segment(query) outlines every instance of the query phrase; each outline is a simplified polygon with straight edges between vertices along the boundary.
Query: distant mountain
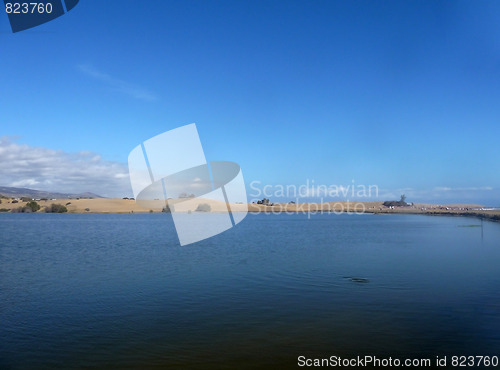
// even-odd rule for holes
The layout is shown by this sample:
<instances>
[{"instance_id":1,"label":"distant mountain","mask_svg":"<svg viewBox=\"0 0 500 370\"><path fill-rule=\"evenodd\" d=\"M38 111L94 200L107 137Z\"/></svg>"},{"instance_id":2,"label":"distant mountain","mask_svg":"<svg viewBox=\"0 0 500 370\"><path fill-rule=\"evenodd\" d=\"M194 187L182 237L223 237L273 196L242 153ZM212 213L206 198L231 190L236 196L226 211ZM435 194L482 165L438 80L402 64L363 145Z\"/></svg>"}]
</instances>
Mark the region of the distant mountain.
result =
<instances>
[{"instance_id":1,"label":"distant mountain","mask_svg":"<svg viewBox=\"0 0 500 370\"><path fill-rule=\"evenodd\" d=\"M89 192L82 193L76 194L66 193L52 192L23 188L9 187L0 186L0 194L9 197L29 197L37 199L44 198L55 198L59 199L64 198L105 198L99 195Z\"/></svg>"}]
</instances>

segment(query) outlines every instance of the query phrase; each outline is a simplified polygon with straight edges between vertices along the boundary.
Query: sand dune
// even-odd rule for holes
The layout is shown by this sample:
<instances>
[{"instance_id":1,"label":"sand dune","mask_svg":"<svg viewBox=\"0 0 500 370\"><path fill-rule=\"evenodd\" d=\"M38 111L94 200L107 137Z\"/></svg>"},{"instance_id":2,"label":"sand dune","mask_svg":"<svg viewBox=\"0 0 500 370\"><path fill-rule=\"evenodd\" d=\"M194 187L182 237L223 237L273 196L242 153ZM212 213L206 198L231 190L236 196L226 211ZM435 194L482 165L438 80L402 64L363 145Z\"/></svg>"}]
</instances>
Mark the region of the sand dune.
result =
<instances>
[{"instance_id":1,"label":"sand dune","mask_svg":"<svg viewBox=\"0 0 500 370\"><path fill-rule=\"evenodd\" d=\"M344 201L342 202L307 203L294 204L286 203L276 203L272 205L248 204L229 204L231 212L242 212L248 210L248 212L277 213L286 212L291 213L348 212L384 214L391 213L422 214L442 214L479 216L496 220L500 218L500 211L483 210L481 205L467 204L440 205L426 204L414 204L410 206L391 209L383 206L381 202L360 202ZM40 212L44 212L44 208L54 204L65 205L70 213L159 213L165 206L165 201L156 200L137 202L132 199L102 198L94 199L61 199L36 201L41 207ZM208 204L210 212L225 212L229 208L225 202L209 199L197 198L185 199L169 199L168 204L176 212L198 212L200 207L206 211ZM25 202L12 203L12 199L2 199L1 209L10 210L27 205Z\"/></svg>"}]
</instances>

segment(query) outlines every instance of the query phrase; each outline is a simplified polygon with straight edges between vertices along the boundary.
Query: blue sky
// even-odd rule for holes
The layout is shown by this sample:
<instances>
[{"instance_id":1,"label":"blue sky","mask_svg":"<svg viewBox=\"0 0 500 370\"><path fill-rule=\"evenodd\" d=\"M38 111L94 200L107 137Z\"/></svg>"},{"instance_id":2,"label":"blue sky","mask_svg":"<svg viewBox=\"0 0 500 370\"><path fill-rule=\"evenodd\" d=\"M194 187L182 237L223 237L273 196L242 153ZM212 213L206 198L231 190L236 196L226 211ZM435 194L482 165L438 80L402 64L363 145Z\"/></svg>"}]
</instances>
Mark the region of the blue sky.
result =
<instances>
[{"instance_id":1,"label":"blue sky","mask_svg":"<svg viewBox=\"0 0 500 370\"><path fill-rule=\"evenodd\" d=\"M178 1L86 0L62 17L32 29L12 34L6 14L0 15L0 137L0 185L14 185L62 191L92 191L111 196L130 195L126 174L127 154L141 142L162 132L190 123L196 123L208 160L233 160L241 165L246 183L302 185L308 181L326 185L373 184L379 186L381 201L406 192L409 201L448 203L461 201L500 205L500 2L488 1ZM77 182L79 175L84 174L89 181Z\"/></svg>"}]
</instances>

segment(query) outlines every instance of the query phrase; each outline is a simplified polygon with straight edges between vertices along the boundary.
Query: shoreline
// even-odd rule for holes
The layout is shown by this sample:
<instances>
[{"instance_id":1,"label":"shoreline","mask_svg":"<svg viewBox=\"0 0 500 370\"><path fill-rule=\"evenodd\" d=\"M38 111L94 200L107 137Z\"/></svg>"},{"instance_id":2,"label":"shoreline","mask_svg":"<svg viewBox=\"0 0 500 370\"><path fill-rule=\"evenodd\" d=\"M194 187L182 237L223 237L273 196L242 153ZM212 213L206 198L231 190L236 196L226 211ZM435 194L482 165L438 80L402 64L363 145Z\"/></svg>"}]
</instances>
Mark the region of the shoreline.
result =
<instances>
[{"instance_id":1,"label":"shoreline","mask_svg":"<svg viewBox=\"0 0 500 370\"><path fill-rule=\"evenodd\" d=\"M335 213L340 214L344 213L373 214L419 214L435 216L451 216L472 217L500 222L500 209L487 209L483 206L475 204L457 204L443 205L418 203L401 207L389 207L383 206L382 202L364 202L338 201L337 202L309 203L274 203L270 205L251 203L246 204L240 203L230 203L231 212L241 212L274 214L285 213L306 213L310 214L323 213ZM45 208L55 204L59 204L67 207L67 213L82 214L88 213L95 214L121 214L144 213L159 213L163 211L158 205L158 201L151 204L138 204L133 199L113 198L81 198L79 199L64 199L34 200L40 205L40 209L37 213L45 213ZM178 212L188 213L195 212L200 205L209 205L210 213L218 213L227 211L227 203L206 199L178 199L176 200L169 200L169 204ZM9 213L14 209L26 206L28 201L8 199L3 198L0 207L1 212ZM145 205L150 205L149 209L142 206Z\"/></svg>"}]
</instances>

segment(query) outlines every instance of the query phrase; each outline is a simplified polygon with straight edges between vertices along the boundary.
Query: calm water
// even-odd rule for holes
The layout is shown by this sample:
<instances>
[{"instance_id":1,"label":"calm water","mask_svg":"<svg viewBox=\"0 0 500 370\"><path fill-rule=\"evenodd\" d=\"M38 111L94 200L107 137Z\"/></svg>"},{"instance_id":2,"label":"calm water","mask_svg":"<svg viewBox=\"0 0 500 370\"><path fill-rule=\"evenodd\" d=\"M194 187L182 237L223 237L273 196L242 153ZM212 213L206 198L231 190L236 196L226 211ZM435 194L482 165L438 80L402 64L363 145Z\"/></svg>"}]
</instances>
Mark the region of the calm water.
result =
<instances>
[{"instance_id":1,"label":"calm water","mask_svg":"<svg viewBox=\"0 0 500 370\"><path fill-rule=\"evenodd\" d=\"M402 215L316 215L308 219L306 215L248 215L245 221L225 233L193 245L180 247L169 214L128 215L0 214L0 369L52 368L296 368L298 355L313 357L372 355L408 358L442 355L500 355L500 223L484 222L483 228L469 226L481 224L479 219ZM350 276L368 279L365 283L351 281Z\"/></svg>"}]
</instances>

